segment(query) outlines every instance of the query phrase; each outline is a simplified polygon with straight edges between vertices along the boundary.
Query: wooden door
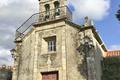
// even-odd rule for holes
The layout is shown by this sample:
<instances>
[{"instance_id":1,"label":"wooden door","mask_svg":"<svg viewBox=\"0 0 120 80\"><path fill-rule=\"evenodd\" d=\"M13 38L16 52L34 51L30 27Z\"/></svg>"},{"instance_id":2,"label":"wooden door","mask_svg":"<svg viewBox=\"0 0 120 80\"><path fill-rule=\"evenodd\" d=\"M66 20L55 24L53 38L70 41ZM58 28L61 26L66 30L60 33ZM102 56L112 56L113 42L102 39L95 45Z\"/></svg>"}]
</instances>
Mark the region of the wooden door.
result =
<instances>
[{"instance_id":1,"label":"wooden door","mask_svg":"<svg viewBox=\"0 0 120 80\"><path fill-rule=\"evenodd\" d=\"M42 73L42 80L58 80L58 72L44 72L46 73Z\"/></svg>"}]
</instances>

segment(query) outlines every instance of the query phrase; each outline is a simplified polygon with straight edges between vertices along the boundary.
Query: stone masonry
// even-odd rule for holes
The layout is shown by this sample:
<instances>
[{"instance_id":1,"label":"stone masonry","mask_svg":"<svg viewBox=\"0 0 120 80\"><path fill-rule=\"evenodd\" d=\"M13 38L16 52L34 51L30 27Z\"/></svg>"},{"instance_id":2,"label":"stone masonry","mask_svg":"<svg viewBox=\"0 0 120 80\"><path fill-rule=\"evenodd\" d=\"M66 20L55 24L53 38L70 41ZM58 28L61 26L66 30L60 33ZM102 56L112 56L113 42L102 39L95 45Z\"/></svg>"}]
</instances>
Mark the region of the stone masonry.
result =
<instances>
[{"instance_id":1,"label":"stone masonry","mask_svg":"<svg viewBox=\"0 0 120 80\"><path fill-rule=\"evenodd\" d=\"M39 22L32 25L32 29L25 35L16 39L15 40L16 45L15 49L15 53L17 56L14 62L15 64L15 68L13 74L13 80L96 80L101 80L101 67L102 55L106 49L103 43L94 26L89 24L84 26L78 25L74 23L71 20L71 16L73 15L65 16L70 12L66 12L66 7L63 11L65 10L64 17L62 13L55 15L54 19L48 18L52 15L47 16L47 20L46 17L43 22ZM54 10L53 6L53 2L58 1L61 7L62 6L66 6L66 0L40 0L40 12L45 10L43 5L49 4ZM52 51L49 51L49 45L48 41L52 39L55 39L55 45L54 45L56 50ZM49 76L53 74L53 72L57 72L57 78L52 78L47 76L46 79L43 78L44 74L50 74ZM57 10L61 12L61 9ZM42 18L44 17L43 15ZM44 19L39 19L42 20Z\"/></svg>"}]
</instances>

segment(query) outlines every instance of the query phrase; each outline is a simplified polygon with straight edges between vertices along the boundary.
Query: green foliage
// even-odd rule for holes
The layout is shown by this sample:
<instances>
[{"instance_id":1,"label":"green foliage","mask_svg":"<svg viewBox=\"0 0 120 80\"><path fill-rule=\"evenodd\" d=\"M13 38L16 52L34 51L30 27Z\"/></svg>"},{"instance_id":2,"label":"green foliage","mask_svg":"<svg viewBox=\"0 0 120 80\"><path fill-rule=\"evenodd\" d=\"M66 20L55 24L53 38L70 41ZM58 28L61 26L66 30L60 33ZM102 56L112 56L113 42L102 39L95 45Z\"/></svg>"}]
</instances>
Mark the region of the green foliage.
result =
<instances>
[{"instance_id":1,"label":"green foliage","mask_svg":"<svg viewBox=\"0 0 120 80\"><path fill-rule=\"evenodd\" d=\"M118 57L113 57L111 58L105 58L103 62L102 69L103 71L102 80L120 80L120 58Z\"/></svg>"}]
</instances>

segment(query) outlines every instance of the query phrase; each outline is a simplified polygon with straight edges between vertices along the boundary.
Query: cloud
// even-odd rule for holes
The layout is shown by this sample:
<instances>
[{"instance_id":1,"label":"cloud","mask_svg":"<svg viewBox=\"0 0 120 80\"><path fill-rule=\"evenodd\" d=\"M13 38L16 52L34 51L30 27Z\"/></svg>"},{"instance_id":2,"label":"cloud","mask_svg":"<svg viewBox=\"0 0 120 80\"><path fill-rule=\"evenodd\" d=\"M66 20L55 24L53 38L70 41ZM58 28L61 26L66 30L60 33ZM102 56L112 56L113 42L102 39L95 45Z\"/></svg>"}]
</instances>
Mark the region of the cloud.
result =
<instances>
[{"instance_id":1,"label":"cloud","mask_svg":"<svg viewBox=\"0 0 120 80\"><path fill-rule=\"evenodd\" d=\"M36 3L38 1L36 0L28 0L30 1L26 0L20 2L20 0L4 0L0 2L0 8L3 7L7 6L12 3L21 3L22 2L27 3L25 2L30 3L33 4L31 3Z\"/></svg>"},{"instance_id":2,"label":"cloud","mask_svg":"<svg viewBox=\"0 0 120 80\"><path fill-rule=\"evenodd\" d=\"M0 2L0 7L2 7L6 6L11 3L15 1L16 0L4 0Z\"/></svg>"},{"instance_id":3,"label":"cloud","mask_svg":"<svg viewBox=\"0 0 120 80\"><path fill-rule=\"evenodd\" d=\"M25 1L17 0L5 0L2 2L0 2L0 5L3 7L0 7L1 12L0 13L0 46L6 49L9 49L13 47L14 45L13 43L15 35L15 30L26 20L33 14L37 12L38 12L38 5L39 5L37 0L23 0Z\"/></svg>"},{"instance_id":4,"label":"cloud","mask_svg":"<svg viewBox=\"0 0 120 80\"><path fill-rule=\"evenodd\" d=\"M36 1L35 3L34 0L26 0L22 1L20 0L16 0L18 1L14 1L12 2L8 5L1 8L0 18L1 16L0 21L1 22L5 22L3 21L8 22L11 24L12 22L12 24L15 23L16 24L24 21L34 13L38 12L38 5L37 1L35 0Z\"/></svg>"},{"instance_id":5,"label":"cloud","mask_svg":"<svg viewBox=\"0 0 120 80\"><path fill-rule=\"evenodd\" d=\"M110 7L110 0L69 0L68 3L68 5L72 5L74 7L73 18L75 21L79 20L79 19L84 17L87 16L91 18L91 19L98 20L102 20L107 14L108 16L108 11Z\"/></svg>"},{"instance_id":6,"label":"cloud","mask_svg":"<svg viewBox=\"0 0 120 80\"><path fill-rule=\"evenodd\" d=\"M15 34L15 30L26 20L33 14L38 12L39 8L38 10L39 4L37 0L23 0L25 1L17 0L4 0L0 2L0 11L1 9L0 16L0 65L5 64L12 65L12 58L11 58L9 50L15 47L15 44L12 42L14 42Z\"/></svg>"},{"instance_id":7,"label":"cloud","mask_svg":"<svg viewBox=\"0 0 120 80\"><path fill-rule=\"evenodd\" d=\"M111 45L110 47L109 45L109 50L120 50L120 45Z\"/></svg>"},{"instance_id":8,"label":"cloud","mask_svg":"<svg viewBox=\"0 0 120 80\"><path fill-rule=\"evenodd\" d=\"M2 64L9 65L13 65L13 58L12 60L11 55L9 51L9 50L1 48L0 49L0 65L4 65Z\"/></svg>"}]
</instances>

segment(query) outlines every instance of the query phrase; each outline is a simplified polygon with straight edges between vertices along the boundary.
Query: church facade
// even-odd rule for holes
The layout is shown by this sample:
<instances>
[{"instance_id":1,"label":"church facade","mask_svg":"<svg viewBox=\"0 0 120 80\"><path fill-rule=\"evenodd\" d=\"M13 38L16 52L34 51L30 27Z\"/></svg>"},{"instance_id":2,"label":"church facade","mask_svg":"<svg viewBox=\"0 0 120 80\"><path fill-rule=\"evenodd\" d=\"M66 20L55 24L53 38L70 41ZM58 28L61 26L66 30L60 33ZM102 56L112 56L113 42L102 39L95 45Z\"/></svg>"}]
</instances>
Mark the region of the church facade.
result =
<instances>
[{"instance_id":1,"label":"church facade","mask_svg":"<svg viewBox=\"0 0 120 80\"><path fill-rule=\"evenodd\" d=\"M20 27L16 30L16 37L15 41L16 47L12 50L13 54L12 55L14 59L14 67L12 80L101 80L102 72L101 67L102 55L107 51L100 37L96 31L95 27L91 24L90 24L88 19L86 16L86 22L84 26L80 25L78 25L72 22L72 13L67 6L67 1L65 0L39 0L40 9L40 13L35 14L29 19ZM31 19L32 17L36 16L37 14L37 20L33 21L32 22L32 23L27 24Z\"/></svg>"}]
</instances>

